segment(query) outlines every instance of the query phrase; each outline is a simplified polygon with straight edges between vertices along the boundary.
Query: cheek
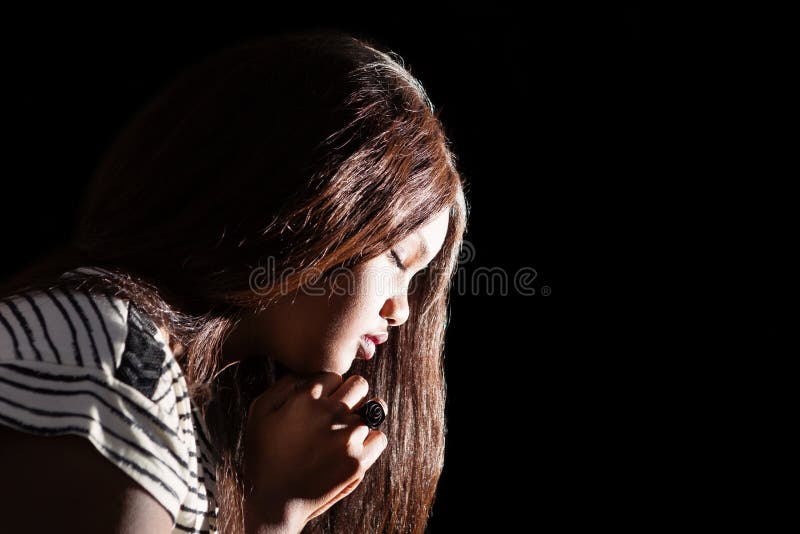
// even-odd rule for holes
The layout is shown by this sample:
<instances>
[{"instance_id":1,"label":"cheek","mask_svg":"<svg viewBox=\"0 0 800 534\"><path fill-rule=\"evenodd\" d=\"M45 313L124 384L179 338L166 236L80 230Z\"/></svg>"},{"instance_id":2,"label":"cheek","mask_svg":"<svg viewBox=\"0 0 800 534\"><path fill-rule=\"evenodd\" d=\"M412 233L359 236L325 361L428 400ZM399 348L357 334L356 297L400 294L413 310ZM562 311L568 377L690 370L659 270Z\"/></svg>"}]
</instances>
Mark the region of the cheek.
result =
<instances>
[{"instance_id":1,"label":"cheek","mask_svg":"<svg viewBox=\"0 0 800 534\"><path fill-rule=\"evenodd\" d=\"M364 324L368 324L367 316L369 312L368 305L365 299L351 297L343 298L336 310L329 319L326 338L328 342L334 342L338 344L351 342L353 338L366 332L360 332L364 329Z\"/></svg>"},{"instance_id":2,"label":"cheek","mask_svg":"<svg viewBox=\"0 0 800 534\"><path fill-rule=\"evenodd\" d=\"M374 268L365 269L355 274L349 294L342 297L340 306L338 311L339 327L346 331L351 331L347 334L352 335L353 331L358 330L359 335L380 327L380 312L386 299L390 297L396 289L398 282L391 271L383 266Z\"/></svg>"},{"instance_id":3,"label":"cheek","mask_svg":"<svg viewBox=\"0 0 800 534\"><path fill-rule=\"evenodd\" d=\"M358 281L358 285L360 289L359 296L363 301L375 304L384 301L392 295L397 293L402 281L402 276L397 268L384 265L376 265L364 271Z\"/></svg>"}]
</instances>

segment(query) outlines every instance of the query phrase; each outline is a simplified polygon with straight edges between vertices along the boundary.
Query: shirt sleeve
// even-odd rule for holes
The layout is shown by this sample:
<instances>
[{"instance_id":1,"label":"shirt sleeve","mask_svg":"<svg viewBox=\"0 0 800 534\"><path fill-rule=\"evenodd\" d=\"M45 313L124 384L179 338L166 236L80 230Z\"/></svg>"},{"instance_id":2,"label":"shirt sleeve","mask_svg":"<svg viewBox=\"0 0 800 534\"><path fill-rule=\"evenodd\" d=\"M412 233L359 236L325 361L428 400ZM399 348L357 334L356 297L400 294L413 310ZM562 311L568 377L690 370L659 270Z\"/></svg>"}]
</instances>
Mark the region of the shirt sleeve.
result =
<instances>
[{"instance_id":1,"label":"shirt sleeve","mask_svg":"<svg viewBox=\"0 0 800 534\"><path fill-rule=\"evenodd\" d=\"M174 359L160 331L133 304L104 295L91 294L77 290L53 288L0 299L0 423L20 431L42 436L71 434L85 437L97 451L136 481L168 511L174 524L190 487L191 475L189 438L191 434L182 423L175 405L188 400L177 387L173 369Z\"/></svg>"}]
</instances>

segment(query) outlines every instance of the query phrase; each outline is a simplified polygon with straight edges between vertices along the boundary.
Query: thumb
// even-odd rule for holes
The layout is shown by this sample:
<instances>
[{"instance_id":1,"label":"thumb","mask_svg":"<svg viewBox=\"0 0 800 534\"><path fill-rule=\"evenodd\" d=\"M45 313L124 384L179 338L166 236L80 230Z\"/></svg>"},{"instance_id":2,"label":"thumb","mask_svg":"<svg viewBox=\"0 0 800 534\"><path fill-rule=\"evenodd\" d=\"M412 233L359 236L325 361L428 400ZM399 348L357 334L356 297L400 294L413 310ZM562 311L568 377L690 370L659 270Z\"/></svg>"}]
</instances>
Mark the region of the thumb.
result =
<instances>
[{"instance_id":1,"label":"thumb","mask_svg":"<svg viewBox=\"0 0 800 534\"><path fill-rule=\"evenodd\" d=\"M349 495L359 486L363 479L363 477L357 477L348 483L341 489L334 490L328 498L323 500L324 504L317 509L308 517L307 522L317 517L325 512L335 504Z\"/></svg>"}]
</instances>

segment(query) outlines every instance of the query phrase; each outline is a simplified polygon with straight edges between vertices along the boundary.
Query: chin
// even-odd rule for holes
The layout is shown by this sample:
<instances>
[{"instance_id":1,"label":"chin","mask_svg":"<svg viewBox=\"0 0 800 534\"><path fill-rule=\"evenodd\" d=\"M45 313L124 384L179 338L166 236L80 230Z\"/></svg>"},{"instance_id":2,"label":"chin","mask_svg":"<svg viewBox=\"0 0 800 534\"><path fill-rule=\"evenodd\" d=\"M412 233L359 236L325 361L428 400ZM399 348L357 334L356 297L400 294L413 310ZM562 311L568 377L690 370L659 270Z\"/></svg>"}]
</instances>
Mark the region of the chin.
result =
<instances>
[{"instance_id":1,"label":"chin","mask_svg":"<svg viewBox=\"0 0 800 534\"><path fill-rule=\"evenodd\" d=\"M344 358L334 359L322 362L315 368L308 370L309 374L324 372L333 373L340 375L343 375L350 370L350 369L355 358Z\"/></svg>"},{"instance_id":2,"label":"chin","mask_svg":"<svg viewBox=\"0 0 800 534\"><path fill-rule=\"evenodd\" d=\"M339 360L335 366L333 366L337 368L334 372L338 374L343 375L348 372L352 367L353 363L357 359L353 357L348 357Z\"/></svg>"},{"instance_id":3,"label":"chin","mask_svg":"<svg viewBox=\"0 0 800 534\"><path fill-rule=\"evenodd\" d=\"M352 366L352 359L348 364L344 365L337 366L337 370L331 371L337 374L342 375L346 374L350 369Z\"/></svg>"}]
</instances>

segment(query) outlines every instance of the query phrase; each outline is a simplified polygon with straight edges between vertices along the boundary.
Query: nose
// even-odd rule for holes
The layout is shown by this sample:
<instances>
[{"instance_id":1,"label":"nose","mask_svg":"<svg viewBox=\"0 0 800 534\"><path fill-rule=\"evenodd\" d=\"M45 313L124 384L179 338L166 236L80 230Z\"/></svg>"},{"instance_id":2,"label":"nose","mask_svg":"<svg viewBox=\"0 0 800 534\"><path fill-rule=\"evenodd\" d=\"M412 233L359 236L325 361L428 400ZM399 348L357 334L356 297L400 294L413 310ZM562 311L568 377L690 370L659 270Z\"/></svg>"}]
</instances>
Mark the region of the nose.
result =
<instances>
[{"instance_id":1,"label":"nose","mask_svg":"<svg viewBox=\"0 0 800 534\"><path fill-rule=\"evenodd\" d=\"M399 326L406 322L409 316L409 308L407 296L404 291L403 293L387 298L381 310L381 316L388 321L389 326Z\"/></svg>"}]
</instances>

